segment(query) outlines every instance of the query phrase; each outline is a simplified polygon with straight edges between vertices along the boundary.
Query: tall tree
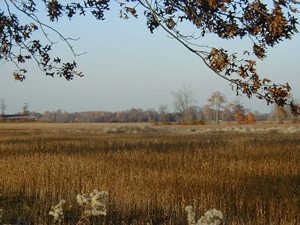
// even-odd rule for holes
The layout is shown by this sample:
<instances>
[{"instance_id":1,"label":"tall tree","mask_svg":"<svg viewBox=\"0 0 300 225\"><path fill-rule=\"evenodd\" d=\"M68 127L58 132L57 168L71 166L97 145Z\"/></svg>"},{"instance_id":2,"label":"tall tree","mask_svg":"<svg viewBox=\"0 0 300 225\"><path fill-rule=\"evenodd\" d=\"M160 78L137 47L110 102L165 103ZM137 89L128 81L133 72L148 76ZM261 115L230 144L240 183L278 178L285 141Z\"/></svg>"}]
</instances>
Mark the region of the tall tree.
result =
<instances>
[{"instance_id":1,"label":"tall tree","mask_svg":"<svg viewBox=\"0 0 300 225\"><path fill-rule=\"evenodd\" d=\"M206 104L205 106L204 104L203 112L205 120L209 121L213 121L214 117L214 112L211 108L210 105Z\"/></svg>"},{"instance_id":2,"label":"tall tree","mask_svg":"<svg viewBox=\"0 0 300 225\"><path fill-rule=\"evenodd\" d=\"M253 53L258 59L264 59L268 48L273 47L286 39L291 39L297 30L298 20L295 15L299 7L300 2L293 0L275 0L264 3L259 0L248 1L244 0L235 1L229 0L205 0L201 1L157 0L152 1L146 0L120 0L120 17L127 19L131 16L138 17L138 12L144 12L149 30L153 33L156 28L160 27L190 51L198 56L215 74L228 81L238 94L243 94L250 98L254 96L266 100L267 104L274 103L280 106L289 104L294 114L299 114L299 106L292 101L288 101L287 96L291 89L288 83L283 85L274 83L269 78L261 78L256 69L256 61L249 56ZM73 79L74 75L83 76L81 72L75 70L77 66L76 62L62 62L60 56L52 55L51 51L55 46L55 42L49 39L48 32L53 32L63 40L71 50L75 57L76 54L70 42L70 38L65 37L51 26L51 22L59 22L62 17L72 19L75 15L84 16L89 12L98 20L105 20L104 14L109 8L110 0L89 0L70 3L60 0L45 0L41 1L31 0L5 0L0 10L0 60L13 62L19 70L13 73L16 80L24 81L27 70L23 64L30 60L34 60L45 74L51 76L58 75L69 80ZM204 37L211 33L222 39L242 39L249 38L252 42L252 48L251 52L244 50L244 57L239 58L237 53L230 54L226 49L206 45L203 41L198 43L199 37L182 32L181 25L187 22L192 24L200 32L200 36ZM39 18L38 12L45 12L50 22L46 23ZM35 38L34 32L41 32L45 37L46 42ZM24 24L20 19L20 14L27 16L32 21ZM12 13L12 8L16 9L18 14Z\"/></svg>"},{"instance_id":3,"label":"tall tree","mask_svg":"<svg viewBox=\"0 0 300 225\"><path fill-rule=\"evenodd\" d=\"M234 118L232 111L233 105L234 104L230 102L230 103L227 104L224 108L222 114L221 112L221 116L222 120L226 121L230 121L233 120L233 116Z\"/></svg>"},{"instance_id":4,"label":"tall tree","mask_svg":"<svg viewBox=\"0 0 300 225\"><path fill-rule=\"evenodd\" d=\"M160 119L161 120L159 121L166 122L166 115L168 106L165 104L160 104L158 107L158 111Z\"/></svg>"},{"instance_id":5,"label":"tall tree","mask_svg":"<svg viewBox=\"0 0 300 225\"><path fill-rule=\"evenodd\" d=\"M284 107L279 106L275 105L274 104L273 109L274 115L276 119L277 123L283 122L282 121L287 114L287 113L284 108Z\"/></svg>"},{"instance_id":6,"label":"tall tree","mask_svg":"<svg viewBox=\"0 0 300 225\"><path fill-rule=\"evenodd\" d=\"M240 100L241 99L236 99L233 103L233 108L234 112L237 112L244 117L246 113L246 110L243 104Z\"/></svg>"},{"instance_id":7,"label":"tall tree","mask_svg":"<svg viewBox=\"0 0 300 225\"><path fill-rule=\"evenodd\" d=\"M23 111L21 112L25 115L28 115L29 113L28 107L29 109L28 104L29 103L24 103L24 105L22 109Z\"/></svg>"},{"instance_id":8,"label":"tall tree","mask_svg":"<svg viewBox=\"0 0 300 225\"><path fill-rule=\"evenodd\" d=\"M247 111L249 110L247 108L246 110L243 104L238 97L231 105L232 110L234 115L235 120L240 124L245 122L245 118L246 112Z\"/></svg>"},{"instance_id":9,"label":"tall tree","mask_svg":"<svg viewBox=\"0 0 300 225\"><path fill-rule=\"evenodd\" d=\"M209 99L207 100L210 106L213 107L215 114L215 121L218 125L219 123L219 116L220 110L223 106L221 105L223 104L227 101L225 95L217 91L218 92L213 92L213 93Z\"/></svg>"},{"instance_id":10,"label":"tall tree","mask_svg":"<svg viewBox=\"0 0 300 225\"><path fill-rule=\"evenodd\" d=\"M5 100L1 98L0 101L1 115L4 115L5 113L6 107Z\"/></svg>"},{"instance_id":11,"label":"tall tree","mask_svg":"<svg viewBox=\"0 0 300 225\"><path fill-rule=\"evenodd\" d=\"M189 116L189 108L193 106L194 103L196 103L196 100L194 92L190 86L183 85L181 88L176 91L171 92L171 94L173 97L173 104L175 109L179 114L183 122L187 121Z\"/></svg>"}]
</instances>

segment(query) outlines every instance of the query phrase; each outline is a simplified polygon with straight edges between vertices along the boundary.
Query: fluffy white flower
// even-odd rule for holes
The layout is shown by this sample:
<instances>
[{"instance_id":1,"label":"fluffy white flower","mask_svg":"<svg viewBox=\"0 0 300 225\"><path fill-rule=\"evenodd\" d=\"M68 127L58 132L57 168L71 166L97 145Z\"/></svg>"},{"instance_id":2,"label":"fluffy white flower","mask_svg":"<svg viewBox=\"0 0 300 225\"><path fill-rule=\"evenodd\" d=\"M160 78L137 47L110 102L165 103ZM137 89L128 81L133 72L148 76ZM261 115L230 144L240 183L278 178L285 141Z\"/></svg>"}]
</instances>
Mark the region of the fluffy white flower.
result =
<instances>
[{"instance_id":1,"label":"fluffy white flower","mask_svg":"<svg viewBox=\"0 0 300 225\"><path fill-rule=\"evenodd\" d=\"M81 195L79 193L76 197L78 204L82 206L86 204L88 204L86 205L90 204L91 199L90 195L85 194Z\"/></svg>"},{"instance_id":2,"label":"fluffy white flower","mask_svg":"<svg viewBox=\"0 0 300 225\"><path fill-rule=\"evenodd\" d=\"M190 205L189 205L185 207L185 209L188 213L189 212L193 211L193 207Z\"/></svg>"},{"instance_id":3,"label":"fluffy white flower","mask_svg":"<svg viewBox=\"0 0 300 225\"><path fill-rule=\"evenodd\" d=\"M195 214L193 207L189 205L190 206L186 206L185 209L187 211L188 215L188 224L191 225L219 225L222 223L223 219L223 214L221 211L214 209L207 211L196 223Z\"/></svg>"},{"instance_id":4,"label":"fluffy white flower","mask_svg":"<svg viewBox=\"0 0 300 225\"><path fill-rule=\"evenodd\" d=\"M51 207L52 210L49 212L50 213L48 214L53 216L55 221L62 221L62 220L64 217L62 205L66 202L65 201L63 198L59 203L58 205L54 206Z\"/></svg>"},{"instance_id":5,"label":"fluffy white flower","mask_svg":"<svg viewBox=\"0 0 300 225\"><path fill-rule=\"evenodd\" d=\"M193 207L189 205L190 206L186 206L185 209L188 213L188 224L191 225L195 225L196 223L195 217L195 213Z\"/></svg>"},{"instance_id":6,"label":"fluffy white flower","mask_svg":"<svg viewBox=\"0 0 300 225\"><path fill-rule=\"evenodd\" d=\"M107 209L106 211L106 206L105 202L108 195L108 192L104 191L97 191L96 188L93 192L88 195L89 194L84 194L82 195L78 194L76 198L79 205L83 206L85 207L84 214L88 216L92 215L95 216L102 215L106 215Z\"/></svg>"},{"instance_id":7,"label":"fluffy white flower","mask_svg":"<svg viewBox=\"0 0 300 225\"><path fill-rule=\"evenodd\" d=\"M2 220L2 215L6 212L0 208L0 223Z\"/></svg>"},{"instance_id":8,"label":"fluffy white flower","mask_svg":"<svg viewBox=\"0 0 300 225\"><path fill-rule=\"evenodd\" d=\"M220 225L222 223L223 217L223 213L221 211L214 209L207 211L200 219L197 224L202 225Z\"/></svg>"}]
</instances>

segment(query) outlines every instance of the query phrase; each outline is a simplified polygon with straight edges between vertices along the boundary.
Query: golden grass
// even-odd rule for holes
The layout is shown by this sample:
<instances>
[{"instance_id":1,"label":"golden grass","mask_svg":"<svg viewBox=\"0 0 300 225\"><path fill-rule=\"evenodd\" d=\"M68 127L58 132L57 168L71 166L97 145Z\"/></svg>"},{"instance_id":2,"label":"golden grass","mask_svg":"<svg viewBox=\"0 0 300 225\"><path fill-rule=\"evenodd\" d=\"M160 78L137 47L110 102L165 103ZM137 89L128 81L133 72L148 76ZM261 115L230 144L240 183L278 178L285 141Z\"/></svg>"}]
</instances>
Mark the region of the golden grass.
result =
<instances>
[{"instance_id":1,"label":"golden grass","mask_svg":"<svg viewBox=\"0 0 300 225\"><path fill-rule=\"evenodd\" d=\"M150 123L46 123L35 122L31 123L0 123L0 135L2 130L28 130L38 132L38 131L69 130L82 130L82 131L86 130L90 131L91 130L101 131L107 127L129 127L127 126L135 127L139 127L152 126ZM238 125L234 122L225 123L225 122L218 125L213 123L209 123L205 125L165 125L153 126L157 129L165 129L167 128L171 130L175 128L187 129L192 128L196 128L194 129L200 128L205 129L222 128L230 126L234 126L241 127L245 125ZM286 128L293 126L300 127L299 123L295 124L286 122L287 123L279 124L275 122L266 122L256 122L255 124L247 125L245 126L251 126L261 128L279 127Z\"/></svg>"},{"instance_id":2,"label":"golden grass","mask_svg":"<svg viewBox=\"0 0 300 225\"><path fill-rule=\"evenodd\" d=\"M86 125L59 124L17 124L11 126L1 124L0 137L0 184L2 185L0 207L6 211L3 221L12 223L21 218L35 225L40 217L46 225L52 221L47 212L62 199L67 200L65 224L75 224L80 215L79 207L76 203L76 195L91 192L95 189L108 191L110 195L107 216L94 219L94 224L187 224L185 206L192 205L196 210L197 215L203 215L208 209L216 208L224 212L226 224L298 224L299 217L299 134L289 134L267 133L262 134L248 133L243 134L231 133L199 134L167 133L147 133L143 134L111 133L90 133L87 129L98 130L97 124ZM72 129L79 130L83 129L87 131L83 133L71 133Z\"/></svg>"}]
</instances>

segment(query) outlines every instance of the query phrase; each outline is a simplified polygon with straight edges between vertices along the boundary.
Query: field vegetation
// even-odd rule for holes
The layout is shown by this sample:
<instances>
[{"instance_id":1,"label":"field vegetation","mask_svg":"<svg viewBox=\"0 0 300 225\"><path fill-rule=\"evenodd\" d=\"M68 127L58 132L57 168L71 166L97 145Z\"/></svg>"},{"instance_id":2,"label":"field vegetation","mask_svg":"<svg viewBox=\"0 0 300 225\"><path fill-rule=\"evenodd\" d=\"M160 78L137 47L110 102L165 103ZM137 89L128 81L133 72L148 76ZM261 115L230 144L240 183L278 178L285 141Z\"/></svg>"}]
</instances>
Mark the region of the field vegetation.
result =
<instances>
[{"instance_id":1,"label":"field vegetation","mask_svg":"<svg viewBox=\"0 0 300 225\"><path fill-rule=\"evenodd\" d=\"M210 132L197 132L204 127L169 127L136 125L54 124L21 123L17 124L2 123L0 127L0 194L1 223L20 224L25 221L29 224L53 224L53 218L48 212L63 199L65 199L63 224L76 224L81 218L82 207L76 203L76 194L91 193L96 189L100 191L106 191L110 194L106 206L106 216L102 215L89 219L94 224L188 224L185 206L192 205L198 218L208 210L214 208L223 211L225 224L299 224L299 132L283 132L283 130L298 131L299 127L290 128L286 125L272 129L263 124L259 127L227 127L220 125L222 129L211 126L204 128ZM244 132L234 132L241 129Z\"/></svg>"}]
</instances>

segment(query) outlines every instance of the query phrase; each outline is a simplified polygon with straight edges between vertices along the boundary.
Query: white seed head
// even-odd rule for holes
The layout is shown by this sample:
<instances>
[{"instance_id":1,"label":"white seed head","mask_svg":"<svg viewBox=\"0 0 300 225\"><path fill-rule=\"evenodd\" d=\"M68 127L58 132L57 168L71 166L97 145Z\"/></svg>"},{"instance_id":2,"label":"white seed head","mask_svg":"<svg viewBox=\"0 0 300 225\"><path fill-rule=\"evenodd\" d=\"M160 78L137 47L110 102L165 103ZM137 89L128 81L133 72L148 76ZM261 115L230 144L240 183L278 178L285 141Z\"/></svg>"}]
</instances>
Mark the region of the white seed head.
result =
<instances>
[{"instance_id":1,"label":"white seed head","mask_svg":"<svg viewBox=\"0 0 300 225\"><path fill-rule=\"evenodd\" d=\"M222 223L223 217L223 213L221 211L214 209L208 211L198 220L197 225L220 225Z\"/></svg>"},{"instance_id":2,"label":"white seed head","mask_svg":"<svg viewBox=\"0 0 300 225\"><path fill-rule=\"evenodd\" d=\"M51 208L51 212L50 210L49 215L52 215L53 216L55 221L62 221L62 220L64 217L62 205L66 202L63 198L56 206L52 206Z\"/></svg>"},{"instance_id":3,"label":"white seed head","mask_svg":"<svg viewBox=\"0 0 300 225\"><path fill-rule=\"evenodd\" d=\"M190 205L189 205L185 207L185 209L188 213L189 212L193 211L193 207Z\"/></svg>"},{"instance_id":4,"label":"white seed head","mask_svg":"<svg viewBox=\"0 0 300 225\"><path fill-rule=\"evenodd\" d=\"M95 189L93 192L88 195L89 194L84 194L82 195L78 194L76 198L79 205L84 206L85 208L84 212L86 216L90 216L91 215L95 216L102 215L106 215L107 212L105 203L108 195L108 192L104 191L99 191Z\"/></svg>"}]
</instances>

